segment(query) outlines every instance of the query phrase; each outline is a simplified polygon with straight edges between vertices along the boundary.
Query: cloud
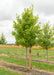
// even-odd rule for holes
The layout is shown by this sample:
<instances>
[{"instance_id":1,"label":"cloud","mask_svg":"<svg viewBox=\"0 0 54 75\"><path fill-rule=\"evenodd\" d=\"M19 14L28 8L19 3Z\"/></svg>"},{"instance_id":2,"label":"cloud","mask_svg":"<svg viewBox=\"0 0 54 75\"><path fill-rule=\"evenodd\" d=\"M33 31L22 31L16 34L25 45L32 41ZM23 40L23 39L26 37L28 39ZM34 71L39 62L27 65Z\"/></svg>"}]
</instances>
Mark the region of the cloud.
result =
<instances>
[{"instance_id":1,"label":"cloud","mask_svg":"<svg viewBox=\"0 0 54 75\"><path fill-rule=\"evenodd\" d=\"M13 15L15 18L17 12L19 14L22 9L23 11L22 7L23 9L23 4L20 2L24 2L22 0L18 1L20 0L1 0L3 1L0 0L0 20L8 20L12 19Z\"/></svg>"},{"instance_id":2,"label":"cloud","mask_svg":"<svg viewBox=\"0 0 54 75\"><path fill-rule=\"evenodd\" d=\"M24 8L31 6L31 4L34 4L34 9L35 13L37 10L39 13L43 13L48 16L49 15L54 14L54 0L35 0L37 1L33 0L1 0L3 1L0 0L0 20L9 20L13 19L13 16L15 19L16 13L21 14Z\"/></svg>"},{"instance_id":3,"label":"cloud","mask_svg":"<svg viewBox=\"0 0 54 75\"><path fill-rule=\"evenodd\" d=\"M45 15L52 15L53 14L54 16L54 0L38 0L35 5L38 12L43 13L45 13Z\"/></svg>"}]
</instances>

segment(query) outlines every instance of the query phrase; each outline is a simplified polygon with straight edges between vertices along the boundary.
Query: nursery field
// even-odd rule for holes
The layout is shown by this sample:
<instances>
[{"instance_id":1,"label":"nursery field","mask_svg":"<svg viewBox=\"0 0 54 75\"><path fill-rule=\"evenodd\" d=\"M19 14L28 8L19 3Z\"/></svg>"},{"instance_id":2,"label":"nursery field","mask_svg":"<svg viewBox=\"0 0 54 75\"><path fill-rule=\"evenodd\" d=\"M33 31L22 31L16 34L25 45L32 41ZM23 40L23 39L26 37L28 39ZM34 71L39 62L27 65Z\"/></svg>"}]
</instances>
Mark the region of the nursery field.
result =
<instances>
[{"instance_id":1,"label":"nursery field","mask_svg":"<svg viewBox=\"0 0 54 75\"><path fill-rule=\"evenodd\" d=\"M1 53L11 56L24 57L25 59L26 53L26 49L13 48L0 48L0 54L3 54ZM42 59L47 60L47 54L46 50L40 50L32 49L32 58L36 58L34 59L38 58L36 59ZM48 60L54 61L54 50L48 50ZM27 49L27 56L29 59L29 49Z\"/></svg>"},{"instance_id":2,"label":"nursery field","mask_svg":"<svg viewBox=\"0 0 54 75\"><path fill-rule=\"evenodd\" d=\"M0 74L5 75L23 75L18 73L17 73L4 69L0 67Z\"/></svg>"},{"instance_id":3,"label":"nursery field","mask_svg":"<svg viewBox=\"0 0 54 75\"><path fill-rule=\"evenodd\" d=\"M25 75L25 73L26 71L25 71L25 66L26 66L26 49L24 49L22 48L21 50L20 48L4 48L4 47L2 47L0 48L0 66L1 68L0 68L1 70L0 70L0 73L2 73L2 75ZM53 72L54 73L54 50L50 50L48 51L48 62L47 62L47 53L46 53L46 50L37 50L37 49L32 49L32 68L36 70L37 69L37 70L42 70L47 72ZM29 69L29 49L27 49L27 59L28 59L27 64ZM9 70L6 69L9 68ZM8 74L6 74L7 72ZM10 70L10 72L9 71ZM18 72L16 73L16 72ZM28 74L28 75L30 75ZM10 64L11 64L11 65ZM16 65L16 66L15 66ZM24 69L23 69L24 68ZM3 72L4 71L4 72ZM29 73L29 72L28 73ZM4 74L3 73L4 73ZM37 75L38 75L38 74ZM47 75L47 74L46 75ZM50 75L50 74L49 75Z\"/></svg>"}]
</instances>

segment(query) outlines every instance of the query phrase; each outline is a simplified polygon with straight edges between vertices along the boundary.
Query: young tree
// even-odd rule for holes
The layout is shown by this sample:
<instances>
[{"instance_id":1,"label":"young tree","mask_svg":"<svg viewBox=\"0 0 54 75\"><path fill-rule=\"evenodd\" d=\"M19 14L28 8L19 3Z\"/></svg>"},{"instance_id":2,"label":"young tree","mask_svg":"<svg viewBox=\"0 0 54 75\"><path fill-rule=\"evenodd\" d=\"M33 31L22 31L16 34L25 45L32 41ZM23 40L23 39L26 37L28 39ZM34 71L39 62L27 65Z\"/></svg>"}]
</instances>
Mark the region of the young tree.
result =
<instances>
[{"instance_id":1,"label":"young tree","mask_svg":"<svg viewBox=\"0 0 54 75\"><path fill-rule=\"evenodd\" d=\"M2 44L2 45L7 43L7 42L3 33L2 34L0 38L0 44Z\"/></svg>"},{"instance_id":2,"label":"young tree","mask_svg":"<svg viewBox=\"0 0 54 75\"><path fill-rule=\"evenodd\" d=\"M19 44L26 47L26 48L29 47L29 66L31 71L32 67L32 63L31 60L32 62L31 57L31 47L36 44L36 39L39 32L39 28L40 28L39 24L37 25L39 17L37 16L39 15L35 16L33 14L33 6L31 7L26 9L25 7L24 11L21 16L17 16L17 22L14 21L14 22L13 26L15 30L11 33L15 36L17 46Z\"/></svg>"},{"instance_id":3,"label":"young tree","mask_svg":"<svg viewBox=\"0 0 54 75\"><path fill-rule=\"evenodd\" d=\"M38 39L38 44L42 47L47 50L47 62L48 60L48 49L52 47L53 47L53 31L51 27L50 26L49 22L45 24L44 24L41 32Z\"/></svg>"}]
</instances>

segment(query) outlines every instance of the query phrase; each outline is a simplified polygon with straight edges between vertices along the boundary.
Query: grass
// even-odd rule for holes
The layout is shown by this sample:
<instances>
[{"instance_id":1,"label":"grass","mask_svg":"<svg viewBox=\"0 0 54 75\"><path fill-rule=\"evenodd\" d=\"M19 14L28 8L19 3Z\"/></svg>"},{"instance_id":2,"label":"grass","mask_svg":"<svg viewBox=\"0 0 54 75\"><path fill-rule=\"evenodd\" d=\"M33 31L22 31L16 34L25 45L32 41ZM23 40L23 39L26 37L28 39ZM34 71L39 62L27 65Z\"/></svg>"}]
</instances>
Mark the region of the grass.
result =
<instances>
[{"instance_id":1,"label":"grass","mask_svg":"<svg viewBox=\"0 0 54 75\"><path fill-rule=\"evenodd\" d=\"M32 61L32 66L33 68L42 69L42 70L47 70L48 71L54 72L54 65L50 65L50 64L44 64L45 63L35 62L35 61ZM10 58L10 57L2 57L2 56L0 56L0 60L3 60L10 63L13 63L18 65L22 65L25 66L26 65L26 60L16 59L15 58ZM4 51L4 52L19 53L19 54L26 54L26 50L25 49L18 49L18 48L0 48L0 51ZM32 55L37 55L38 51L41 56L47 56L46 54L46 50L35 50L34 49L32 50ZM0 70L0 74L2 74L2 75L21 75L16 73L16 74L14 73L14 74L12 74L12 72L10 72L10 74L8 73L9 71L6 72L7 71L2 69ZM54 51L52 50L51 51L48 51L48 56L54 56ZM7 53L4 53L10 56L18 56L18 57L25 57L25 55L13 55L13 54L7 54ZM46 58L45 57L32 56L32 58L36 58L36 59L45 59L46 60ZM48 60L51 60L54 61L54 58L48 58ZM27 52L29 54L29 50L27 50ZM28 64L29 67L29 60L27 64ZM4 72L2 73L2 71ZM1 54L1 52L0 53ZM28 56L28 57L30 57ZM6 72L6 73L5 72ZM4 74L3 74L4 73ZM7 74L6 74L7 73Z\"/></svg>"},{"instance_id":2,"label":"grass","mask_svg":"<svg viewBox=\"0 0 54 75\"><path fill-rule=\"evenodd\" d=\"M46 70L49 71L54 72L54 65L41 63L39 62L32 61L32 66L38 69ZM26 65L26 61L24 60L17 59L5 57L1 57L0 55L0 60L3 60L7 62L12 63L19 65L21 65L25 66ZM27 64L28 64L29 67L29 60Z\"/></svg>"},{"instance_id":3,"label":"grass","mask_svg":"<svg viewBox=\"0 0 54 75\"><path fill-rule=\"evenodd\" d=\"M12 48L0 48L0 51L8 52L16 53L25 54L26 54L26 50L24 49ZM46 50L32 50L32 54L35 55L37 55L38 51L41 56L46 56ZM47 58L45 57L44 57L33 56L31 57L37 59L35 58L39 59L42 59L47 60ZM48 51L48 56L54 56L54 51L52 50L50 51ZM18 55L8 54L7 55L11 56L9 55L13 56L24 57L27 57L24 55ZM48 61L49 60L54 61L54 58L48 58ZM28 55L29 54L29 50L27 50ZM30 57L28 56L27 56L28 58ZM1 55L1 52L0 53ZM6 54L6 53L5 52L5 54Z\"/></svg>"},{"instance_id":4,"label":"grass","mask_svg":"<svg viewBox=\"0 0 54 75\"><path fill-rule=\"evenodd\" d=\"M14 72L7 70L6 70L2 68L0 68L0 74L3 75L23 75L15 72Z\"/></svg>"},{"instance_id":5,"label":"grass","mask_svg":"<svg viewBox=\"0 0 54 75\"><path fill-rule=\"evenodd\" d=\"M0 51L4 51L7 52L5 51L10 52L23 54L27 53L26 52L26 50L24 49L12 48L0 48ZM35 55L37 54L38 51L40 55L45 55L46 57L46 50L36 50L32 49L32 54ZM54 56L54 50L49 50L48 53L49 56ZM29 54L29 50L27 50L28 55Z\"/></svg>"},{"instance_id":6,"label":"grass","mask_svg":"<svg viewBox=\"0 0 54 75\"><path fill-rule=\"evenodd\" d=\"M37 59L42 59L47 60L47 57L42 57L36 56L32 56L32 58ZM12 55L14 54L9 54L5 53L6 55L11 56L22 57L27 57L24 55L14 55L16 54ZM48 58L48 60L54 61L54 58ZM27 56L28 58L30 57L28 56ZM2 54L1 52L0 54Z\"/></svg>"}]
</instances>

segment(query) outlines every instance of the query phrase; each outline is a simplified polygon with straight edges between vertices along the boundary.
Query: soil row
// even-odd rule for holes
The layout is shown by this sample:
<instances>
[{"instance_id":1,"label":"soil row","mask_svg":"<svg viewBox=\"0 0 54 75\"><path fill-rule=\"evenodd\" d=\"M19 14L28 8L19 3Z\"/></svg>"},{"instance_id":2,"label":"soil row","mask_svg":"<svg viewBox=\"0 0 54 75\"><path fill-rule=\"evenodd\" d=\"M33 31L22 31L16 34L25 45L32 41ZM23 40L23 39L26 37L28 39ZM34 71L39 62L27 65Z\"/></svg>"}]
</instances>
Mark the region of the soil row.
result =
<instances>
[{"instance_id":1,"label":"soil row","mask_svg":"<svg viewBox=\"0 0 54 75\"><path fill-rule=\"evenodd\" d=\"M32 59L32 61L39 62L43 63L52 64L54 65L54 61L48 61L44 60L40 59L42 60L38 59ZM0 56L9 57L17 59L25 60L27 59L24 57L12 56L4 54L0 54ZM28 61L30 59L28 58L27 58Z\"/></svg>"},{"instance_id":2,"label":"soil row","mask_svg":"<svg viewBox=\"0 0 54 75\"><path fill-rule=\"evenodd\" d=\"M45 71L44 70L32 69L30 72L28 67L27 69L23 66L17 65L12 63L8 63L3 61L0 61L0 65L1 67L5 67L7 69L14 70L12 71L24 73L26 75L54 75L54 73Z\"/></svg>"},{"instance_id":3,"label":"soil row","mask_svg":"<svg viewBox=\"0 0 54 75\"><path fill-rule=\"evenodd\" d=\"M0 51L0 53L4 53L16 55L25 55L26 57L26 54L15 53L11 52ZM43 57L47 58L47 56L43 56L42 54L42 56L37 53L36 55L31 55L34 56ZM48 58L54 58L54 56L48 56ZM27 54L28 56L30 55L28 54Z\"/></svg>"}]
</instances>

